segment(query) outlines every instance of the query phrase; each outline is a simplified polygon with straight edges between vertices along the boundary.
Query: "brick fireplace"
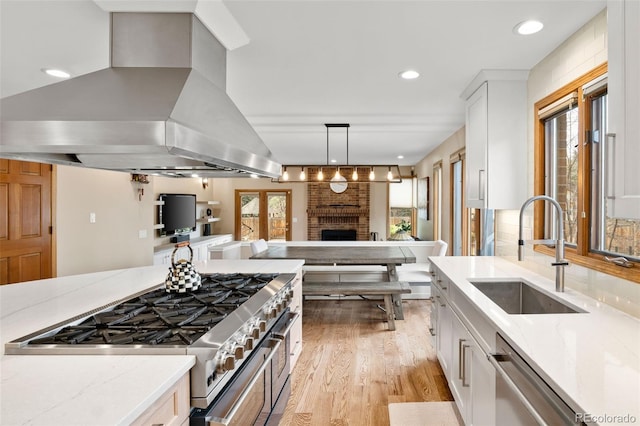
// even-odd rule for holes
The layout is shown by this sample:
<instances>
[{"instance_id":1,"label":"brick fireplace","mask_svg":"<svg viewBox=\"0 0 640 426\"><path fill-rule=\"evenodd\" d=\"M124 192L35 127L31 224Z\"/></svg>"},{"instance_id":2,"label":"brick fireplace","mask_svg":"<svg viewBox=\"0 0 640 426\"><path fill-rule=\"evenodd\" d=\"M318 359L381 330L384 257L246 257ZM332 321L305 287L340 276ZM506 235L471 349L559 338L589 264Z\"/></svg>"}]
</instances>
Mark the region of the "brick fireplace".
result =
<instances>
[{"instance_id":1,"label":"brick fireplace","mask_svg":"<svg viewBox=\"0 0 640 426\"><path fill-rule=\"evenodd\" d=\"M370 229L370 184L349 182L346 190L341 193L335 193L330 188L328 179L321 182L315 181L316 170L310 169L308 173L309 178L307 211L308 219L308 231L307 239L311 241L318 241L322 239L322 230L356 230L356 240L368 240ZM323 168L324 176L333 176L336 169ZM349 176L348 171L345 170L344 175Z\"/></svg>"}]
</instances>

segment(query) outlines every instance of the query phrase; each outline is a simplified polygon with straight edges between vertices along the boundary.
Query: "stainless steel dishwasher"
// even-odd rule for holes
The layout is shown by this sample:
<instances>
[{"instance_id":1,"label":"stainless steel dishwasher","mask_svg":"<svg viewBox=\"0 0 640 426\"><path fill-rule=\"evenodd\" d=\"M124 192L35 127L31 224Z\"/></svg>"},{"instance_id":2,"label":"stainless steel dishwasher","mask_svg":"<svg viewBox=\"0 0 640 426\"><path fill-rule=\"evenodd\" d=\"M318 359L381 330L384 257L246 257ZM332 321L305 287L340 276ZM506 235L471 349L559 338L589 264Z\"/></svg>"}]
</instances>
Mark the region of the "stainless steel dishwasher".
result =
<instances>
[{"instance_id":1,"label":"stainless steel dishwasher","mask_svg":"<svg viewBox=\"0 0 640 426\"><path fill-rule=\"evenodd\" d=\"M541 378L503 337L497 334L496 339L497 353L489 358L496 369L496 419L499 425L548 425L552 426L561 425L585 425L585 423L577 419L575 411L565 403L549 385Z\"/></svg>"}]
</instances>

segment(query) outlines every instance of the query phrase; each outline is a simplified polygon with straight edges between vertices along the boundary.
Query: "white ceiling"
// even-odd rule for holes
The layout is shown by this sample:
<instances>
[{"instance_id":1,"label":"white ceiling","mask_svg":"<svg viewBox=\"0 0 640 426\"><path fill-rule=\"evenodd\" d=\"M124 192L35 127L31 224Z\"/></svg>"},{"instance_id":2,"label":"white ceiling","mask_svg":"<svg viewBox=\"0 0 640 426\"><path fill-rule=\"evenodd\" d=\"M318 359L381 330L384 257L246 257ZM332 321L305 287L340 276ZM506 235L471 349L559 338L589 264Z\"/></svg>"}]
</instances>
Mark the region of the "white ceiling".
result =
<instances>
[{"instance_id":1,"label":"white ceiling","mask_svg":"<svg viewBox=\"0 0 640 426\"><path fill-rule=\"evenodd\" d=\"M227 91L272 151L277 160L285 164L324 164L326 160L326 123L349 123L349 163L413 165L464 124L464 105L460 95L480 69L530 69L606 6L606 0L573 0L527 1L523 0L419 1L388 0L314 1L227 0L222 2L251 41L247 44L229 51ZM58 67L77 75L108 67L108 13L91 0L47 1L0 0L1 38L0 96L4 97L56 81L39 70L45 67ZM542 32L528 37L515 35L512 30L517 23L530 18L540 19L546 25ZM345 129L332 129L330 133L330 155L345 163ZM176 3L220 3L220 0L154 1L156 9ZM422 73L418 80L403 81L397 73L410 68ZM121 4L135 2L110 0Z\"/></svg>"}]
</instances>

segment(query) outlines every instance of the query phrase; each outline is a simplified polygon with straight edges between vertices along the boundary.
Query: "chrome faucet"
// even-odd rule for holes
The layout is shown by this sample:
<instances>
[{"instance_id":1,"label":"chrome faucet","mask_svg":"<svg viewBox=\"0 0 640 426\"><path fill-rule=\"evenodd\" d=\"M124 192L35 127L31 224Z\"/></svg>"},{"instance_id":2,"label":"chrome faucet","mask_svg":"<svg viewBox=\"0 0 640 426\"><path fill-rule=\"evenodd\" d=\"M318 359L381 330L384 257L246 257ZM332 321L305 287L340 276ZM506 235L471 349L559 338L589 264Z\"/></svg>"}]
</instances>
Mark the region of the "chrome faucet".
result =
<instances>
[{"instance_id":1,"label":"chrome faucet","mask_svg":"<svg viewBox=\"0 0 640 426\"><path fill-rule=\"evenodd\" d=\"M525 201L520 210L519 221L518 259L520 261L524 259L523 221L523 216L524 210L528 205L537 200L545 200L550 202L556 209L556 228L555 251L555 261L550 264L556 268L555 286L557 292L564 292L564 267L570 264L564 258L565 253L564 246L563 212L559 203L554 199L545 195L541 195L532 197Z\"/></svg>"}]
</instances>

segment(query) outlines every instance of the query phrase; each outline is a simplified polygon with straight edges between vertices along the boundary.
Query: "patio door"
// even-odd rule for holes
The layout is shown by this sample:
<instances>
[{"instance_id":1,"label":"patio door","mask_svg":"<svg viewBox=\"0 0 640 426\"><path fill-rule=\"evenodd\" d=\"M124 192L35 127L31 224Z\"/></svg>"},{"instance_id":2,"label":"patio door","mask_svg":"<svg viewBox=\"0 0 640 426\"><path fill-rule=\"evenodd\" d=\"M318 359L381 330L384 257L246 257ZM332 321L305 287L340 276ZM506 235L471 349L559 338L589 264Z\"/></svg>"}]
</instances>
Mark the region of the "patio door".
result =
<instances>
[{"instance_id":1,"label":"patio door","mask_svg":"<svg viewBox=\"0 0 640 426\"><path fill-rule=\"evenodd\" d=\"M259 239L264 239L268 241L286 241L291 240L291 191L261 190L236 190L236 197L235 239L243 241L251 241Z\"/></svg>"}]
</instances>

